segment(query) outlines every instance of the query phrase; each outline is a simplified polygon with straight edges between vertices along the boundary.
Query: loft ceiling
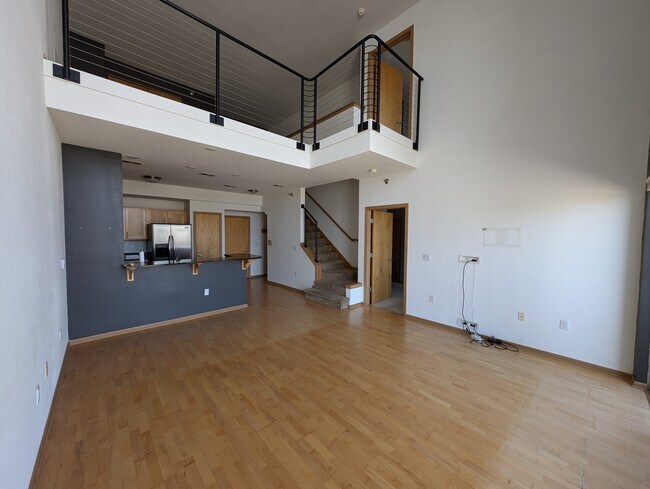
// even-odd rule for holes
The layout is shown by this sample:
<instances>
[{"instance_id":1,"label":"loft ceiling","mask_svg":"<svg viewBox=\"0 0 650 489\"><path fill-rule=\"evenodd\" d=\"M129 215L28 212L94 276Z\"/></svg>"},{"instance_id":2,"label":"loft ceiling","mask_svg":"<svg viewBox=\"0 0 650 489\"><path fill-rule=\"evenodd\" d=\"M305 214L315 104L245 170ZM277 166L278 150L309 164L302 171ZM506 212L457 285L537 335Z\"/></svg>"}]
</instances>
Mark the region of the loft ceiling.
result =
<instances>
[{"instance_id":1,"label":"loft ceiling","mask_svg":"<svg viewBox=\"0 0 650 489\"><path fill-rule=\"evenodd\" d=\"M417 0L275 0L271 2L256 0L176 0L177 4L306 76L313 76L347 49L365 36L372 33L417 3ZM357 12L362 6L366 13L360 18Z\"/></svg>"}]
</instances>

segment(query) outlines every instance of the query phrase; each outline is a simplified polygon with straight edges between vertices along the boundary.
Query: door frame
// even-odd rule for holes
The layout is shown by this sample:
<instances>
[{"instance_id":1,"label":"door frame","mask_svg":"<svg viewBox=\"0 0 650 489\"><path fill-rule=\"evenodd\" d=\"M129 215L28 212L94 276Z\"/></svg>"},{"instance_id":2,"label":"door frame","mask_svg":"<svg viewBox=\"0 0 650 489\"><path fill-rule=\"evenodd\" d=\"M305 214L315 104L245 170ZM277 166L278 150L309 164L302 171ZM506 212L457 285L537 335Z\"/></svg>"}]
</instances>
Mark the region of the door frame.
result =
<instances>
[{"instance_id":1,"label":"door frame","mask_svg":"<svg viewBox=\"0 0 650 489\"><path fill-rule=\"evenodd\" d=\"M409 212L409 203L402 203L400 204L393 204L377 206L371 206L365 207L364 220L364 301L364 305L370 306L370 297L371 277L370 262L371 236L372 236L370 219L373 211L396 209L403 208L405 212L404 221L404 252L403 256L404 266L403 293L403 300L402 315L406 316L407 295L408 251L408 234Z\"/></svg>"},{"instance_id":2,"label":"door frame","mask_svg":"<svg viewBox=\"0 0 650 489\"><path fill-rule=\"evenodd\" d=\"M192 216L193 254L193 259L196 260L196 255L195 257L196 250L197 236L196 215L218 215L220 223L219 230L219 238L218 253L219 257L222 257L222 253L224 242L224 233L223 228L224 224L223 217L222 213L218 212L198 211L193 211Z\"/></svg>"}]
</instances>

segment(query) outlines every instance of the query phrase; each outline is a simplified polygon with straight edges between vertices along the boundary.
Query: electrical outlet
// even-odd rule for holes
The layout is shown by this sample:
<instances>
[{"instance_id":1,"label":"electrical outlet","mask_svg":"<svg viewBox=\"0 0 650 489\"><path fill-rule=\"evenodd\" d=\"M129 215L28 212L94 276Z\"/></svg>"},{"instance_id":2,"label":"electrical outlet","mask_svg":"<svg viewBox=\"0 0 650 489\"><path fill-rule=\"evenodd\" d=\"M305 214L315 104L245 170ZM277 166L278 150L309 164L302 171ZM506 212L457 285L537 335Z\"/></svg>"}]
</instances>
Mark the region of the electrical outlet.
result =
<instances>
[{"instance_id":1,"label":"electrical outlet","mask_svg":"<svg viewBox=\"0 0 650 489\"><path fill-rule=\"evenodd\" d=\"M525 313L523 312L518 312L517 319L520 321L524 321L525 319Z\"/></svg>"},{"instance_id":2,"label":"electrical outlet","mask_svg":"<svg viewBox=\"0 0 650 489\"><path fill-rule=\"evenodd\" d=\"M297 251L298 247L297 245L293 245L292 249L294 250L292 251Z\"/></svg>"},{"instance_id":3,"label":"electrical outlet","mask_svg":"<svg viewBox=\"0 0 650 489\"><path fill-rule=\"evenodd\" d=\"M48 361L46 361L44 366L45 378L48 378L49 376L49 366Z\"/></svg>"},{"instance_id":4,"label":"electrical outlet","mask_svg":"<svg viewBox=\"0 0 650 489\"><path fill-rule=\"evenodd\" d=\"M422 257L423 261L429 262L431 257L430 258L430 254L423 254Z\"/></svg>"},{"instance_id":5,"label":"electrical outlet","mask_svg":"<svg viewBox=\"0 0 650 489\"><path fill-rule=\"evenodd\" d=\"M35 397L36 405L39 405L40 401L40 386L41 385L37 384L35 390Z\"/></svg>"},{"instance_id":6,"label":"electrical outlet","mask_svg":"<svg viewBox=\"0 0 650 489\"><path fill-rule=\"evenodd\" d=\"M60 343L62 340L62 331L60 328L58 331L58 337Z\"/></svg>"},{"instance_id":7,"label":"electrical outlet","mask_svg":"<svg viewBox=\"0 0 650 489\"><path fill-rule=\"evenodd\" d=\"M207 288L205 289L204 290L204 296L209 296L210 292L210 290L211 289Z\"/></svg>"},{"instance_id":8,"label":"electrical outlet","mask_svg":"<svg viewBox=\"0 0 650 489\"><path fill-rule=\"evenodd\" d=\"M559 329L564 331L568 331L569 327L569 321L565 320L560 320L559 325Z\"/></svg>"},{"instance_id":9,"label":"electrical outlet","mask_svg":"<svg viewBox=\"0 0 650 489\"><path fill-rule=\"evenodd\" d=\"M65 270L66 266L66 261L65 259L61 259L60 262L60 268L61 270Z\"/></svg>"},{"instance_id":10,"label":"electrical outlet","mask_svg":"<svg viewBox=\"0 0 650 489\"><path fill-rule=\"evenodd\" d=\"M435 296L431 295L429 295L428 299L429 303L435 303Z\"/></svg>"},{"instance_id":11,"label":"electrical outlet","mask_svg":"<svg viewBox=\"0 0 650 489\"><path fill-rule=\"evenodd\" d=\"M464 328L466 323L467 327L471 327L475 329L480 325L476 322L470 321L465 321L461 318L457 318L457 326Z\"/></svg>"},{"instance_id":12,"label":"electrical outlet","mask_svg":"<svg viewBox=\"0 0 650 489\"><path fill-rule=\"evenodd\" d=\"M480 264L480 257L474 256L462 255L458 255L458 262L462 263L471 262L475 262L476 264Z\"/></svg>"}]
</instances>

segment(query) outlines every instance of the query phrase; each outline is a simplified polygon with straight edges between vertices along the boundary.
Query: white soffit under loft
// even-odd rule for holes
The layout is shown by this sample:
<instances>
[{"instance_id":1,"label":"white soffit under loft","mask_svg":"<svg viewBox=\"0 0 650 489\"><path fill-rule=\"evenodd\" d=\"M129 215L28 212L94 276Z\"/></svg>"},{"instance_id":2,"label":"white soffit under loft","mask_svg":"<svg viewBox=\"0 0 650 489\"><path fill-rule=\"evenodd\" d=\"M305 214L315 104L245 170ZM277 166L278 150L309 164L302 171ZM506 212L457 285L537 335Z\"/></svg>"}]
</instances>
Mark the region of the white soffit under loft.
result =
<instances>
[{"instance_id":1,"label":"white soffit under loft","mask_svg":"<svg viewBox=\"0 0 650 489\"><path fill-rule=\"evenodd\" d=\"M418 167L418 152L413 149L410 140L382 126L381 132L367 130L360 133L352 127L321 140L319 151L312 151L308 144L305 151L296 149L296 141L228 118L223 127L210 123L208 112L86 73L81 73L81 84L73 83L52 76L52 62L44 60L46 102L63 143L72 144L129 155L136 154L148 164L147 172L162 176L167 184L204 188L218 188L223 182L219 179L208 181L200 175L201 171L224 175L240 174L249 176L248 182L263 191L272 191L277 183L287 186L313 186L351 178L364 178L414 169ZM138 178L143 169L133 166L125 169L125 178ZM187 165L196 167L197 172L188 172ZM378 170L370 175L370 168Z\"/></svg>"}]
</instances>

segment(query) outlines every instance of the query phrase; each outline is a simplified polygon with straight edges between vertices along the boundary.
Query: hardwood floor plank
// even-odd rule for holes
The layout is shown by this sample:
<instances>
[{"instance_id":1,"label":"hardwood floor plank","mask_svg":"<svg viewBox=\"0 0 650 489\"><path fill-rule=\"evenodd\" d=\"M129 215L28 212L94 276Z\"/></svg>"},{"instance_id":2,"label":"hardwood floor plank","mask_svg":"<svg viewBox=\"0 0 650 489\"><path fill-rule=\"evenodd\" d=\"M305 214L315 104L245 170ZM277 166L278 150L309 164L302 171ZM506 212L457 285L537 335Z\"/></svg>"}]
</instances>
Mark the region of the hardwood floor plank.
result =
<instances>
[{"instance_id":1,"label":"hardwood floor plank","mask_svg":"<svg viewBox=\"0 0 650 489\"><path fill-rule=\"evenodd\" d=\"M248 309L71 347L52 409L51 425L43 448L36 489L114 488L178 489L225 488L341 489L352 488L549 488L650 489L650 413L644 393L617 376L528 350L517 353L481 348L453 331L376 308L363 307L339 311L305 301L304 295L260 281L250 281Z\"/></svg>"}]
</instances>

